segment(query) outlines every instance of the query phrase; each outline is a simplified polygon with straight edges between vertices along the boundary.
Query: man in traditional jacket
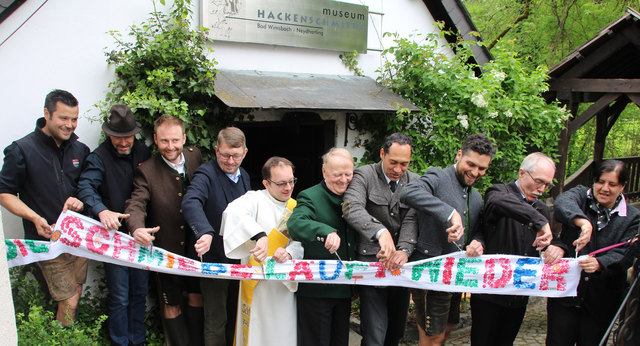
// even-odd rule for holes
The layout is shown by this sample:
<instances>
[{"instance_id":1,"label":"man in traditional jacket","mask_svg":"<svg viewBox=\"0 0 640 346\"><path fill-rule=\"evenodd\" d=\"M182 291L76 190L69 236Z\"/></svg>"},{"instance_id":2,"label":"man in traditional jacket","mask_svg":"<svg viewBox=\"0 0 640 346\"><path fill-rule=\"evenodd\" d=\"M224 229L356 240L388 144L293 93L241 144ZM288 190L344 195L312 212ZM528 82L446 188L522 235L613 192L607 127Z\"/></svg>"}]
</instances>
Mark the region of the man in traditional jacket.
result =
<instances>
[{"instance_id":1,"label":"man in traditional jacket","mask_svg":"<svg viewBox=\"0 0 640 346\"><path fill-rule=\"evenodd\" d=\"M411 160L412 148L412 139L403 133L393 133L386 138L380 152L381 162L362 166L355 170L354 176L344 196L343 217L356 232L357 260L368 262L382 262L388 270L398 269L404 265L413 251L417 237L417 223L415 210L399 200L406 184L420 177L408 169ZM404 287L377 287L359 286L362 345L397 345L405 332L409 303L409 289Z\"/></svg>"},{"instance_id":2,"label":"man in traditional jacket","mask_svg":"<svg viewBox=\"0 0 640 346\"><path fill-rule=\"evenodd\" d=\"M342 208L343 196L353 177L353 158L347 150L342 148L332 148L323 158L323 165L322 169L324 180L320 183L301 192L298 196L298 205L287 223L292 239L302 242L304 249L304 259L329 260L338 260L338 266L342 266L342 260L352 260L355 254L354 233L342 217ZM354 289L352 285L301 283L297 293L297 305L298 339L299 345L339 346L348 345L350 307Z\"/></svg>"},{"instance_id":3,"label":"man in traditional jacket","mask_svg":"<svg viewBox=\"0 0 640 346\"><path fill-rule=\"evenodd\" d=\"M539 257L539 251L551 243L567 249L559 239L552 241L549 209L546 204L538 199L551 185L555 172L555 164L552 159L542 153L537 152L529 155L522 161L518 179L506 184L495 184L485 192L485 204L481 231L484 239L483 254L504 254ZM525 313L528 300L528 296L473 294L471 298L472 320L471 341L473 345L512 345L517 335Z\"/></svg>"},{"instance_id":4,"label":"man in traditional jacket","mask_svg":"<svg viewBox=\"0 0 640 346\"><path fill-rule=\"evenodd\" d=\"M122 220L130 216L123 213L126 200L130 197L133 186L133 177L135 168L150 157L150 151L147 146L135 139L135 135L141 130L140 125L136 121L130 108L122 104L117 104L111 108L109 118L103 124L102 128L108 138L87 157L87 162L78 182L78 197L85 205L90 216L99 219L106 229L113 231L117 230L128 234ZM109 334L112 344L125 346L144 344L146 329L144 320L146 311L146 298L148 290L148 271L104 262L108 294L107 301Z\"/></svg>"},{"instance_id":5,"label":"man in traditional jacket","mask_svg":"<svg viewBox=\"0 0 640 346\"><path fill-rule=\"evenodd\" d=\"M37 120L35 131L14 142L4 150L4 164L0 173L0 203L8 210L22 219L26 239L39 240L46 240L51 238L53 227L61 211L69 209L75 211L83 211L83 203L74 197L78 180L86 157L89 153L89 148L79 141L75 131L79 114L78 101L71 93L63 90L53 90L45 98L44 117ZM56 317L65 327L73 323L87 273L87 259L64 253L54 259L38 262L52 297L58 303Z\"/></svg>"},{"instance_id":6,"label":"man in traditional jacket","mask_svg":"<svg viewBox=\"0 0 640 346\"><path fill-rule=\"evenodd\" d=\"M185 255L187 247L192 243L191 234L182 215L181 203L183 195L196 169L202 162L201 152L193 147L184 147L186 140L184 124L179 118L169 115L163 115L154 122L154 141L158 148L159 155L155 155L140 165L134 173L133 191L125 206L125 213L130 215L126 223L136 242L144 246L156 246L180 255ZM162 313L164 319L165 335L173 345L201 345L203 339L202 322L202 300L197 279L162 273L157 273L157 281L160 294L159 298L163 304ZM185 306L187 322L181 307L184 289L188 292L188 302Z\"/></svg>"},{"instance_id":7,"label":"man in traditional jacket","mask_svg":"<svg viewBox=\"0 0 640 346\"><path fill-rule=\"evenodd\" d=\"M467 138L456 156L456 163L444 169L432 167L421 177L413 181L406 186L401 200L415 209L418 216L418 242L410 260L415 261L442 255L461 250L466 245L468 255L476 256L482 254L482 243L475 237L479 226L482 207L482 197L479 192L471 187L486 173L495 151L492 141L485 136L474 134ZM461 293L439 292L441 291L413 289L412 294L416 309L416 317L421 345L442 345L455 324L459 322L459 313Z\"/></svg>"},{"instance_id":8,"label":"man in traditional jacket","mask_svg":"<svg viewBox=\"0 0 640 346\"><path fill-rule=\"evenodd\" d=\"M250 190L250 176L240 165L248 152L244 133L236 127L228 127L219 131L215 148L216 158L204 164L196 170L182 202L182 207L185 219L195 236L196 242L192 250L196 252L204 262L221 263L239 263L238 260L230 259L225 255L220 230L222 215L228 204ZM238 298L238 281L209 278L201 278L200 283L204 306L204 332L205 344L209 346L233 346Z\"/></svg>"},{"instance_id":9,"label":"man in traditional jacket","mask_svg":"<svg viewBox=\"0 0 640 346\"><path fill-rule=\"evenodd\" d=\"M302 258L303 250L301 244L290 239L287 232L286 223L296 204L291 195L297 180L294 176L294 165L288 160L281 157L270 157L262 167L264 190L250 191L229 204L223 214L221 230L226 255L231 258L241 259L243 264L266 267L264 261L269 257L279 263L289 260ZM236 345L296 345L296 305L294 293L298 284L289 282L250 281L245 280L240 283L240 302L235 339Z\"/></svg>"}]
</instances>

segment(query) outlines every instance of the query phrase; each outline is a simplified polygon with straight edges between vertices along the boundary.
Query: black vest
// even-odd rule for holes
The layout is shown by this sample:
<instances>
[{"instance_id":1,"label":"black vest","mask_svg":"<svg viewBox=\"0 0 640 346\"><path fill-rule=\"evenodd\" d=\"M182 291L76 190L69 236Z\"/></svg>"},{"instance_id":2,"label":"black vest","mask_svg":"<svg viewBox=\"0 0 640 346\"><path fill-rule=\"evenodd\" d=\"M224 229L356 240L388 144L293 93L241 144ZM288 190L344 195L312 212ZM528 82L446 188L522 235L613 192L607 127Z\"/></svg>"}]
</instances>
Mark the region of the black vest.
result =
<instances>
[{"instance_id":1,"label":"black vest","mask_svg":"<svg viewBox=\"0 0 640 346\"><path fill-rule=\"evenodd\" d=\"M135 139L130 155L122 155L118 153L111 143L110 139L106 139L94 152L102 162L105 172L102 183L98 189L100 195L105 206L112 211L122 213L124 210L126 200L129 199L133 188L133 178L135 168L150 157L150 149L146 146ZM124 225L120 230L126 232Z\"/></svg>"},{"instance_id":2,"label":"black vest","mask_svg":"<svg viewBox=\"0 0 640 346\"><path fill-rule=\"evenodd\" d=\"M46 219L49 224L55 223L67 198L75 195L77 185L84 161L89 152L89 148L77 140L77 136L73 133L68 141L63 142L59 148L51 137L41 130L45 123L45 118L39 118L35 130L31 133L15 142L21 150L25 162L27 174L19 192L19 197L24 203L38 214ZM25 239L47 240L38 235L34 224L23 218L24 231L25 229Z\"/></svg>"}]
</instances>

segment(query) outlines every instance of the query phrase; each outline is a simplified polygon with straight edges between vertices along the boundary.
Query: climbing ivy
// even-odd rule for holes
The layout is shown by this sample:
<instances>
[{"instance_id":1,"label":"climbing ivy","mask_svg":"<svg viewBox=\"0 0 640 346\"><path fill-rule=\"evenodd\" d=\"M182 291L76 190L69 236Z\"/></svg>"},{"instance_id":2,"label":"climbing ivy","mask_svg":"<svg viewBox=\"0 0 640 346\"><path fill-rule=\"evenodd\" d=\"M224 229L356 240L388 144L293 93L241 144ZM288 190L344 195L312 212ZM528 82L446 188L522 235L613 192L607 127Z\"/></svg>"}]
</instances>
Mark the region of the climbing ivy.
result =
<instances>
[{"instance_id":1,"label":"climbing ivy","mask_svg":"<svg viewBox=\"0 0 640 346\"><path fill-rule=\"evenodd\" d=\"M116 103L124 103L131 107L137 119L143 126L143 135L150 139L153 131L153 121L162 114L170 114L183 120L187 126L186 134L188 143L200 147L206 159L211 157L218 129L228 125L242 113L231 110L214 97L215 59L211 56L212 50L206 37L207 28L199 27L194 29L191 25L192 13L190 0L175 0L168 14L157 10L154 1L154 10L148 19L139 25L132 25L126 38L118 31L109 32L115 41L115 49L106 52L108 64L115 66L116 80L109 84L109 90L104 101L97 104L102 116L106 117L111 106ZM164 6L164 0L159 1Z\"/></svg>"}]
</instances>

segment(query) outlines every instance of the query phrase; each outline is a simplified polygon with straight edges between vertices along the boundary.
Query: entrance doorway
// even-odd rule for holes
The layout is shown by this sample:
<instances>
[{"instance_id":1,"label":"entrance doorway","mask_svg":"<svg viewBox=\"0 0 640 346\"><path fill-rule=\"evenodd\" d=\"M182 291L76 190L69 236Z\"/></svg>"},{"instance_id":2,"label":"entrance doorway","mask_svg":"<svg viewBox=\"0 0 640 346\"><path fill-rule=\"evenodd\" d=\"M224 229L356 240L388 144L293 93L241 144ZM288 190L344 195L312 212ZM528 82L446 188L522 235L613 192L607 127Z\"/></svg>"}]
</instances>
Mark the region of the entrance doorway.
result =
<instances>
[{"instance_id":1,"label":"entrance doorway","mask_svg":"<svg viewBox=\"0 0 640 346\"><path fill-rule=\"evenodd\" d=\"M272 156L280 156L291 160L296 167L294 175L299 179L294 190L293 197L295 198L299 192L316 184L322 180L321 166L322 168L321 156L335 145L335 120L322 120L317 113L304 112L286 113L282 121L244 122L236 124L246 135L247 141L248 153L242 164L251 177L251 183L252 189L263 189L261 171L262 166L267 159Z\"/></svg>"}]
</instances>

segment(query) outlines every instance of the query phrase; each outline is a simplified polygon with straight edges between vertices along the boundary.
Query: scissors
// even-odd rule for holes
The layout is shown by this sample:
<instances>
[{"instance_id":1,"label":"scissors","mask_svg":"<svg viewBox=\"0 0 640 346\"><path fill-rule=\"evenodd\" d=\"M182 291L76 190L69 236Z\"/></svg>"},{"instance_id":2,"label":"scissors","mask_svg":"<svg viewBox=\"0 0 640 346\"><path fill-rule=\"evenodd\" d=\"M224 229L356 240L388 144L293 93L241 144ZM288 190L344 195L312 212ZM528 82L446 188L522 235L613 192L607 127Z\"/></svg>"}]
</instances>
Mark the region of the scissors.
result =
<instances>
[{"instance_id":1,"label":"scissors","mask_svg":"<svg viewBox=\"0 0 640 346\"><path fill-rule=\"evenodd\" d=\"M326 238L321 236L317 236L316 239L319 242L324 244L326 240ZM337 251L334 253L341 264L343 262Z\"/></svg>"}]
</instances>

